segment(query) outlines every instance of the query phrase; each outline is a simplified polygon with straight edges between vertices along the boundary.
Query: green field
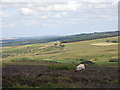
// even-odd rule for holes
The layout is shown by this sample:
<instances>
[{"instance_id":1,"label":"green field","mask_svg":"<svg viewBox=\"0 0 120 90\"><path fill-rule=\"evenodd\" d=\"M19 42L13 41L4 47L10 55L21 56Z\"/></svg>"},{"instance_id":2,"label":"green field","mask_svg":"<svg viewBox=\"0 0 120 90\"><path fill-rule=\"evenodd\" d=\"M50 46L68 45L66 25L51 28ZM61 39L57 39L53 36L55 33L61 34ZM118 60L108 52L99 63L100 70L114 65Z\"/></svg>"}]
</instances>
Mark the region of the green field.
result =
<instances>
[{"instance_id":1,"label":"green field","mask_svg":"<svg viewBox=\"0 0 120 90\"><path fill-rule=\"evenodd\" d=\"M12 60L22 60L22 58L26 58L30 60L39 60L52 61L64 63L73 63L73 62L77 64L78 63L80 63L79 59L83 59L92 61L96 63L98 65L115 65L118 63L116 62L109 62L110 59L118 58L118 43L114 43L106 42L106 40L116 40L119 38L117 37L111 37L107 38L99 39L84 41L70 43L66 43L64 44L65 46L66 47L62 48L58 46L54 46L54 43L56 43L56 42L48 43L34 44L18 46L3 47L3 63L6 62L10 62Z\"/></svg>"}]
</instances>

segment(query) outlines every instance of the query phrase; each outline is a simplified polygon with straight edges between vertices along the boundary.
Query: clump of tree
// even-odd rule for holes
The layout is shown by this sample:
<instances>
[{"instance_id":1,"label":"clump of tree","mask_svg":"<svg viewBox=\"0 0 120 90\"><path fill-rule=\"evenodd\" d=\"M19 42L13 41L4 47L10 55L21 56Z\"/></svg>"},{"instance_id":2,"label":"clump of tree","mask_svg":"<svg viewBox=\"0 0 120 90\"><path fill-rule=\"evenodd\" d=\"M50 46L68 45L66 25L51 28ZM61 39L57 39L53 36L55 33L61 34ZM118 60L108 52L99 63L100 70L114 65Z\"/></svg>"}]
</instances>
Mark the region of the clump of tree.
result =
<instances>
[{"instance_id":1,"label":"clump of tree","mask_svg":"<svg viewBox=\"0 0 120 90\"><path fill-rule=\"evenodd\" d=\"M2 58L10 57L8 56L14 56L12 55L4 55L3 53Z\"/></svg>"},{"instance_id":2,"label":"clump of tree","mask_svg":"<svg viewBox=\"0 0 120 90\"><path fill-rule=\"evenodd\" d=\"M78 61L85 61L85 59L79 58L81 59L77 58L75 59Z\"/></svg>"},{"instance_id":3,"label":"clump of tree","mask_svg":"<svg viewBox=\"0 0 120 90\"><path fill-rule=\"evenodd\" d=\"M80 64L96 64L93 62L82 58L78 59L79 58L75 59L80 61Z\"/></svg>"},{"instance_id":4,"label":"clump of tree","mask_svg":"<svg viewBox=\"0 0 120 90\"><path fill-rule=\"evenodd\" d=\"M64 48L65 46L66 45L61 45L59 46Z\"/></svg>"},{"instance_id":5,"label":"clump of tree","mask_svg":"<svg viewBox=\"0 0 120 90\"><path fill-rule=\"evenodd\" d=\"M96 64L94 62L86 60L87 61L83 61L79 64Z\"/></svg>"},{"instance_id":6,"label":"clump of tree","mask_svg":"<svg viewBox=\"0 0 120 90\"><path fill-rule=\"evenodd\" d=\"M65 46L62 42L61 43L60 41L60 46L63 50Z\"/></svg>"},{"instance_id":7,"label":"clump of tree","mask_svg":"<svg viewBox=\"0 0 120 90\"><path fill-rule=\"evenodd\" d=\"M55 48L58 44L56 43L54 44Z\"/></svg>"},{"instance_id":8,"label":"clump of tree","mask_svg":"<svg viewBox=\"0 0 120 90\"><path fill-rule=\"evenodd\" d=\"M84 59L79 59L80 61L84 61Z\"/></svg>"},{"instance_id":9,"label":"clump of tree","mask_svg":"<svg viewBox=\"0 0 120 90\"><path fill-rule=\"evenodd\" d=\"M120 59L110 59L109 62L119 62L120 60Z\"/></svg>"},{"instance_id":10,"label":"clump of tree","mask_svg":"<svg viewBox=\"0 0 120 90\"><path fill-rule=\"evenodd\" d=\"M54 47L61 47L63 50L65 46L62 42L58 42L60 43L56 43L55 42Z\"/></svg>"},{"instance_id":11,"label":"clump of tree","mask_svg":"<svg viewBox=\"0 0 120 90\"><path fill-rule=\"evenodd\" d=\"M106 40L106 42L117 43L119 43L119 41L115 40Z\"/></svg>"}]
</instances>

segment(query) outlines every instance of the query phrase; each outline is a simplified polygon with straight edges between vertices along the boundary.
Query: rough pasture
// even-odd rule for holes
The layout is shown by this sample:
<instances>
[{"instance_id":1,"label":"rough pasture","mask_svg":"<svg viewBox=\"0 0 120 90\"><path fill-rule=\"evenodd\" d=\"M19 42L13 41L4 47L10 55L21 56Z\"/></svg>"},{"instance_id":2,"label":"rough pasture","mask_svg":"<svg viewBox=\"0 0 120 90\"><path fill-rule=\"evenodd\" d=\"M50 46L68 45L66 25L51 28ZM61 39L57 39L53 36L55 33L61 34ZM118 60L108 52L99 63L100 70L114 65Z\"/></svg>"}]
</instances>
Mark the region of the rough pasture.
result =
<instances>
[{"instance_id":1,"label":"rough pasture","mask_svg":"<svg viewBox=\"0 0 120 90\"><path fill-rule=\"evenodd\" d=\"M29 87L36 88L34 87L43 88L117 88L118 86L118 69L115 67L100 67L94 66L88 67L87 66L86 71L75 72L75 70L60 70L50 69L49 67L41 65L9 65L3 68L3 87L21 88L27 87L31 88Z\"/></svg>"}]
</instances>

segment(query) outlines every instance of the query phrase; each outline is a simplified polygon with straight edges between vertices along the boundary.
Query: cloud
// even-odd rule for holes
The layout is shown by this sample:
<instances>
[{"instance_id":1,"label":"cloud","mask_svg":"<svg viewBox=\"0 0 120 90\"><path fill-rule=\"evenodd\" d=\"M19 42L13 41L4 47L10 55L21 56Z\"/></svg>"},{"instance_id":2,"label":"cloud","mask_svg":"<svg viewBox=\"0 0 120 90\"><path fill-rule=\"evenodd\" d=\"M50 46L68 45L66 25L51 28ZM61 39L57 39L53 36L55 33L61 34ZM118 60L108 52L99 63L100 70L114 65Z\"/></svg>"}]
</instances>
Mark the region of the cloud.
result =
<instances>
[{"instance_id":1,"label":"cloud","mask_svg":"<svg viewBox=\"0 0 120 90\"><path fill-rule=\"evenodd\" d=\"M6 28L6 27L9 28L14 28L15 26L15 24L0 24L0 28ZM3 30L4 29L2 29L2 30Z\"/></svg>"},{"instance_id":2,"label":"cloud","mask_svg":"<svg viewBox=\"0 0 120 90\"><path fill-rule=\"evenodd\" d=\"M61 13L56 13L55 15L51 15L51 17L56 18L61 18L69 15L67 14L69 13L63 12Z\"/></svg>"},{"instance_id":3,"label":"cloud","mask_svg":"<svg viewBox=\"0 0 120 90\"><path fill-rule=\"evenodd\" d=\"M99 3L101 4L97 4L92 7L96 8L105 9L113 7L113 5L112 7L110 3L106 4L107 3Z\"/></svg>"},{"instance_id":4,"label":"cloud","mask_svg":"<svg viewBox=\"0 0 120 90\"><path fill-rule=\"evenodd\" d=\"M80 2L86 2L95 4L102 3L107 3L105 2L114 3L118 3L120 1L118 0L80 0Z\"/></svg>"},{"instance_id":5,"label":"cloud","mask_svg":"<svg viewBox=\"0 0 120 90\"><path fill-rule=\"evenodd\" d=\"M88 0L88 2L98 4L96 3L108 2L107 0ZM110 1L112 0L108 0Z\"/></svg>"},{"instance_id":6,"label":"cloud","mask_svg":"<svg viewBox=\"0 0 120 90\"><path fill-rule=\"evenodd\" d=\"M35 12L35 11L28 8L21 8L19 9L21 14L28 15L36 13Z\"/></svg>"},{"instance_id":7,"label":"cloud","mask_svg":"<svg viewBox=\"0 0 120 90\"><path fill-rule=\"evenodd\" d=\"M47 7L39 7L39 10L46 11L76 11L80 8L81 4L79 3L76 2L78 1L69 1L68 3L64 4L56 4L50 5Z\"/></svg>"},{"instance_id":8,"label":"cloud","mask_svg":"<svg viewBox=\"0 0 120 90\"><path fill-rule=\"evenodd\" d=\"M44 2L42 3L47 2L63 2L74 1L76 0L48 0L50 1L46 0L0 0L3 2ZM77 0L75 1L83 2L87 2L96 3L109 2L118 2L120 0Z\"/></svg>"},{"instance_id":9,"label":"cloud","mask_svg":"<svg viewBox=\"0 0 120 90\"><path fill-rule=\"evenodd\" d=\"M67 2L71 0L59 0L61 1L57 0L48 0L50 1L46 0L0 0L3 2L40 2L40 3L44 2L42 3L47 2Z\"/></svg>"},{"instance_id":10,"label":"cloud","mask_svg":"<svg viewBox=\"0 0 120 90\"><path fill-rule=\"evenodd\" d=\"M18 26L23 25L27 26L32 25L38 25L49 26L50 23L49 20L53 21L55 23L52 23L54 26L56 23L67 24L76 24L82 22L91 20L95 19L112 19L115 17L117 17L117 6L116 4L118 0L48 0L38 0L38 2L35 0L23 0L25 1L19 0L1 0L5 2L1 4L3 5L1 6L0 4L0 10L4 11L2 12L3 16L4 26L8 26L10 24L14 24L14 26ZM11 13L4 10L9 9L7 8L11 9L15 9L17 11Z\"/></svg>"},{"instance_id":11,"label":"cloud","mask_svg":"<svg viewBox=\"0 0 120 90\"><path fill-rule=\"evenodd\" d=\"M35 25L39 24L37 20L31 19L33 20L27 20L29 21L24 20L22 21L25 27L26 26Z\"/></svg>"}]
</instances>

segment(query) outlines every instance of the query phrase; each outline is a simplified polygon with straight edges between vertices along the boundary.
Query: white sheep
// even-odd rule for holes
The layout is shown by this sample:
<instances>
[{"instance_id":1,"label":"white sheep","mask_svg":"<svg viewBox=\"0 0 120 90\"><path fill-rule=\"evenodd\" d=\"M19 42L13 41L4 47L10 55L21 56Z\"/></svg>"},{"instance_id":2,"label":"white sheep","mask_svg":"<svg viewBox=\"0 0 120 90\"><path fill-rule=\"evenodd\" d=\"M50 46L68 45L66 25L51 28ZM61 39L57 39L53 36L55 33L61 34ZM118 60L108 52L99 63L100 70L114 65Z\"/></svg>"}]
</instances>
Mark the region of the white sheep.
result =
<instances>
[{"instance_id":1,"label":"white sheep","mask_svg":"<svg viewBox=\"0 0 120 90\"><path fill-rule=\"evenodd\" d=\"M83 64L79 64L81 65L78 65L76 69L77 71L84 70L85 70L85 65Z\"/></svg>"}]
</instances>

